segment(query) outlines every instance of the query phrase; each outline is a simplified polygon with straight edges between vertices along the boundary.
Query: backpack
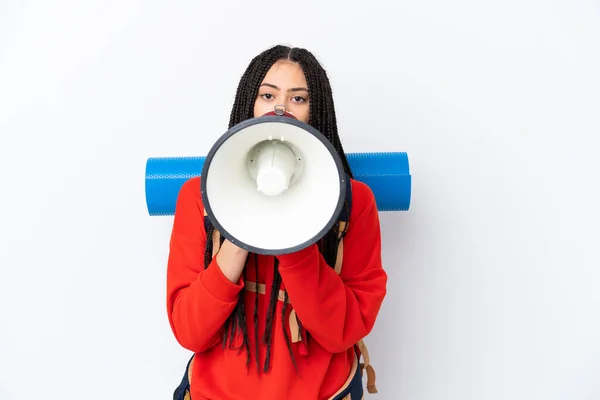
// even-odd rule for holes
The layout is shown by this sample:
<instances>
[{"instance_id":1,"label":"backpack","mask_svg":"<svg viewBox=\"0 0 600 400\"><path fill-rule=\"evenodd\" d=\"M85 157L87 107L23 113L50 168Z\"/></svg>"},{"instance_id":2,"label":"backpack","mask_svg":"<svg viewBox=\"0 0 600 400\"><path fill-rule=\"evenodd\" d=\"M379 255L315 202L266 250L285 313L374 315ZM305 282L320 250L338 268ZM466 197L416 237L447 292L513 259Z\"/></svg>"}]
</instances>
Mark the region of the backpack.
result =
<instances>
[{"instance_id":1,"label":"backpack","mask_svg":"<svg viewBox=\"0 0 600 400\"><path fill-rule=\"evenodd\" d=\"M343 238L349 224L352 204L352 192L351 179L346 175L346 202L348 207L343 209L339 217L339 222L338 237L339 241L336 261L333 268L339 276L341 272L343 261ZM366 371L367 378L367 382L366 386L368 393L373 394L378 392L375 384L376 376L374 368L370 363L370 357L366 346L362 339L354 345L355 352L358 354L361 373L361 378ZM192 356L187 365L184 376L180 384L176 389L174 393L173 400L191 400L189 389L194 356ZM292 309L290 316L291 339L292 343L302 341L302 337L299 333L297 317L295 311ZM245 282L245 290L264 294L266 289L264 285L253 282ZM220 241L220 233L214 228L212 238L213 247L212 254L213 257L218 253ZM278 297L279 301L285 301L285 296L284 292L280 290ZM206 210L204 210L204 214L205 228L209 222Z\"/></svg>"}]
</instances>

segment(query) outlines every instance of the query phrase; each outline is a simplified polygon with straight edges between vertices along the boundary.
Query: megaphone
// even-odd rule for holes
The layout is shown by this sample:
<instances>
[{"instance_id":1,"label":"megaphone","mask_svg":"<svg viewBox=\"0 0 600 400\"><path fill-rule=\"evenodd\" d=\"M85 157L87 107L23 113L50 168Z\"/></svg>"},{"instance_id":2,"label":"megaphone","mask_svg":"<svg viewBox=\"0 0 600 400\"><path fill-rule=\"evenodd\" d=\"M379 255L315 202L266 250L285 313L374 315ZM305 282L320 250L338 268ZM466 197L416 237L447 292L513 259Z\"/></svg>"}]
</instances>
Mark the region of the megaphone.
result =
<instances>
[{"instance_id":1,"label":"megaphone","mask_svg":"<svg viewBox=\"0 0 600 400\"><path fill-rule=\"evenodd\" d=\"M259 254L277 254L293 252L317 241L333 226L344 205L347 179L341 160L332 144L316 129L288 115L267 115L247 120L228 130L211 148L204 163L201 178L201 195L207 215L220 234L240 247Z\"/></svg>"},{"instance_id":2,"label":"megaphone","mask_svg":"<svg viewBox=\"0 0 600 400\"><path fill-rule=\"evenodd\" d=\"M244 121L231 128L216 141L206 157L168 158L149 158L146 167L146 201L150 215L168 215L173 213L179 188L190 177L201 175L200 191L207 216L221 235L237 245L254 253L275 255L293 252L317 241L335 224L344 206L349 179L344 171L342 162L335 148L318 130L286 113L271 113ZM359 153L346 155L355 179L364 181L374 192L379 210L405 210L409 208L411 183L406 153Z\"/></svg>"}]
</instances>

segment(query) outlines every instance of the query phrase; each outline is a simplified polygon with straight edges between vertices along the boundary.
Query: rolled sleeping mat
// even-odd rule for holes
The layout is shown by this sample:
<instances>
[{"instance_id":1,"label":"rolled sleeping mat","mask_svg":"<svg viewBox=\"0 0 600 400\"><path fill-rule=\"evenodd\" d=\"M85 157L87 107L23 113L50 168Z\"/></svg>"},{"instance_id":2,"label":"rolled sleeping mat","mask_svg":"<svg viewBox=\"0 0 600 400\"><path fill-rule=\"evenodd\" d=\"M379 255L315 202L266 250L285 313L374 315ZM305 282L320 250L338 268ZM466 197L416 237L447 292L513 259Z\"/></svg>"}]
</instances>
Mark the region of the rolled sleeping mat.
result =
<instances>
[{"instance_id":1,"label":"rolled sleeping mat","mask_svg":"<svg viewBox=\"0 0 600 400\"><path fill-rule=\"evenodd\" d=\"M406 211L410 208L411 192L411 178L407 153L403 152L374 152L370 153L347 153L346 156L355 180L363 182L371 189L374 194L379 211ZM146 204L150 216L166 216L174 214L176 202L180 189L184 182L201 174L206 157L198 156L194 157L156 157L148 158L146 165L145 186Z\"/></svg>"}]
</instances>

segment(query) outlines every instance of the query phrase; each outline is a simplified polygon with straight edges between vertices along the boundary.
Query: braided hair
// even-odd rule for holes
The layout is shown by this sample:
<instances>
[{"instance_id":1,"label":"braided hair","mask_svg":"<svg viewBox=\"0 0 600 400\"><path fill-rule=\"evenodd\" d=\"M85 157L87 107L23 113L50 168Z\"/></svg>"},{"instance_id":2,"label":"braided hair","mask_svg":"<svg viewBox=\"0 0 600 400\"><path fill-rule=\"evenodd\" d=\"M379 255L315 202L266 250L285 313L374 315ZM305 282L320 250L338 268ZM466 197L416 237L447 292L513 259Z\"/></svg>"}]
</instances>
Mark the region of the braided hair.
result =
<instances>
[{"instance_id":1,"label":"braided hair","mask_svg":"<svg viewBox=\"0 0 600 400\"><path fill-rule=\"evenodd\" d=\"M353 176L338 134L335 110L331 86L326 72L314 55L305 49L277 45L263 52L251 60L245 72L240 79L230 117L229 128L254 117L254 106L259 88L266 74L275 63L281 60L285 60L299 64L304 72L308 87L310 102L308 123L332 143L342 161L343 168L349 177ZM234 310L225 323L223 333L223 347L228 345L230 349L245 350L247 354L247 365L250 366L250 350L244 301L245 295L243 290ZM265 331L262 341L268 347L262 370L267 373L270 369L271 357L271 349L275 312L282 280L278 270L278 261L275 257L273 279L266 321ZM339 223L336 223L332 228L317 244L318 248L327 264L334 267L340 238L338 233ZM255 295L255 303L253 319L255 337L256 369L260 373L258 325L258 291ZM208 227L204 264L207 269L211 259L213 245L212 236L215 227L209 222ZM296 366L289 336L285 328L286 324L282 324L284 337L292 362ZM282 318L284 318L288 304L287 290L284 295ZM234 340L241 330L242 342L238 347L234 347ZM254 265L256 274L258 278L258 256L254 253ZM303 328L299 319L299 329ZM246 276L246 268L244 268L244 279Z\"/></svg>"}]
</instances>

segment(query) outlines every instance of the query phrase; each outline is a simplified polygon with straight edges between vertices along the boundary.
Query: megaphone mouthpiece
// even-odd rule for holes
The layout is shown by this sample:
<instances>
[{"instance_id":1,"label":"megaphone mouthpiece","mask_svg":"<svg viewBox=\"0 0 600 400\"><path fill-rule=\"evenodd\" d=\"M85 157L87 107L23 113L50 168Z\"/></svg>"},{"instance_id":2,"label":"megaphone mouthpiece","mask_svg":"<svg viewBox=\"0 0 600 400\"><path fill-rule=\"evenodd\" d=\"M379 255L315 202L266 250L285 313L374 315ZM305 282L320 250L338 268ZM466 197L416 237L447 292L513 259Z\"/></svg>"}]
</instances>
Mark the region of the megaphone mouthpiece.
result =
<instances>
[{"instance_id":1,"label":"megaphone mouthpiece","mask_svg":"<svg viewBox=\"0 0 600 400\"><path fill-rule=\"evenodd\" d=\"M289 188L290 181L298 168L298 161L292 149L282 142L276 140L262 141L254 147L250 153L249 170L255 179L257 186L257 190L269 196L274 196L279 195Z\"/></svg>"},{"instance_id":2,"label":"megaphone mouthpiece","mask_svg":"<svg viewBox=\"0 0 600 400\"><path fill-rule=\"evenodd\" d=\"M286 110L284 106L280 106L283 108L277 108L274 110L267 111L263 116L281 116L288 117L293 119L297 119L294 114Z\"/></svg>"}]
</instances>

